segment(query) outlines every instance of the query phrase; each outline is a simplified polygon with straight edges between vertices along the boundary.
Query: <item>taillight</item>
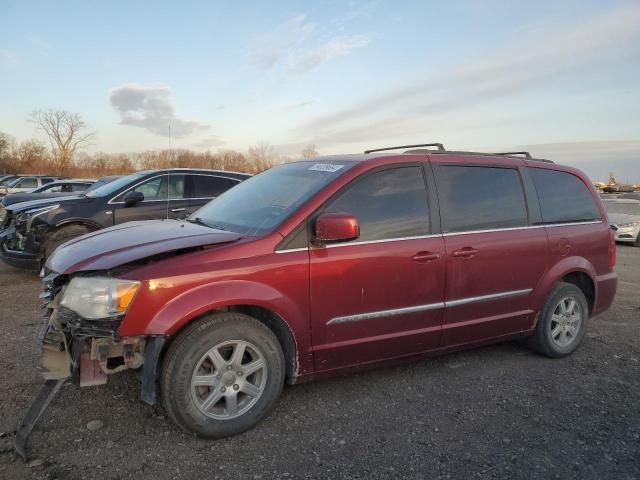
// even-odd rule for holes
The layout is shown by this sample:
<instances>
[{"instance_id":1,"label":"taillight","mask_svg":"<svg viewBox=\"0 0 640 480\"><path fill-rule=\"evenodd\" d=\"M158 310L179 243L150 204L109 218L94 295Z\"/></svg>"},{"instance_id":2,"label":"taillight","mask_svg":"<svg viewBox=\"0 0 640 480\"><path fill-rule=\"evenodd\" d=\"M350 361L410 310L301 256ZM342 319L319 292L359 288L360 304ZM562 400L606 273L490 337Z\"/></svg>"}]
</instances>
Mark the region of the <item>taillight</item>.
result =
<instances>
[{"instance_id":1,"label":"taillight","mask_svg":"<svg viewBox=\"0 0 640 480\"><path fill-rule=\"evenodd\" d=\"M616 247L615 238L613 230L609 229L609 252L610 266L612 270L615 266L616 262Z\"/></svg>"}]
</instances>

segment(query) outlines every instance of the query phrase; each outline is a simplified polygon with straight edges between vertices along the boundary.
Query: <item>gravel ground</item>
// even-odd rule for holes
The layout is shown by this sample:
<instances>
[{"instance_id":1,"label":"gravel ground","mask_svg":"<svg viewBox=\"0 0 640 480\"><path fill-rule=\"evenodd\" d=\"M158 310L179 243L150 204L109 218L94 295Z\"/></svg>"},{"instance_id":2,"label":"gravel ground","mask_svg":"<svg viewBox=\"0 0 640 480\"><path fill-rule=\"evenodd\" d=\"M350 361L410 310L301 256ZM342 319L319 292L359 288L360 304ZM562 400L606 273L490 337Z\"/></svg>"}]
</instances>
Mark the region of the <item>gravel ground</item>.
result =
<instances>
[{"instance_id":1,"label":"gravel ground","mask_svg":"<svg viewBox=\"0 0 640 480\"><path fill-rule=\"evenodd\" d=\"M38 301L39 279L0 265L0 323L5 329L0 341L0 478L116 479L231 478L535 478L626 479L640 477L640 248L618 247L619 290L613 309L590 323L588 334L581 348L569 358L558 360L543 359L517 343L501 344L393 368L382 369L349 377L286 388L276 410L254 430L228 440L202 441L178 430L161 412L139 402L139 381L134 371L112 377L107 386L84 389L66 385L43 416L28 445L32 463L26 465L12 453L13 432L42 384L35 370L40 358L34 336L40 323ZM95 419L104 424L95 431L86 426Z\"/></svg>"}]
</instances>

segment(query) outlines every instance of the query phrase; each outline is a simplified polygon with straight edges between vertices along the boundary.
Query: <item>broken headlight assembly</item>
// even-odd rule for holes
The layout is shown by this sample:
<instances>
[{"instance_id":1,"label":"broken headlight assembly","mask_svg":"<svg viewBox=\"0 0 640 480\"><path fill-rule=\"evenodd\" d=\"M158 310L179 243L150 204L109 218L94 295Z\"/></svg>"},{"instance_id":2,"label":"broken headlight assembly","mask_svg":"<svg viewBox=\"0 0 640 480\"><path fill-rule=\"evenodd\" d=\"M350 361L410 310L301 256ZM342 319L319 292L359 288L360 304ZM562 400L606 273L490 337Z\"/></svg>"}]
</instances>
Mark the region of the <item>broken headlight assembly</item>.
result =
<instances>
[{"instance_id":1,"label":"broken headlight assembly","mask_svg":"<svg viewBox=\"0 0 640 480\"><path fill-rule=\"evenodd\" d=\"M31 229L32 224L34 219L39 216L59 208L59 205L56 204L40 208L33 209L22 212L17 215L16 219L16 223L26 223L26 230L28 233Z\"/></svg>"},{"instance_id":2,"label":"broken headlight assembly","mask_svg":"<svg viewBox=\"0 0 640 480\"><path fill-rule=\"evenodd\" d=\"M74 277L63 291L60 305L76 313L87 320L94 320L110 318L125 315L140 286L140 282L107 277Z\"/></svg>"}]
</instances>

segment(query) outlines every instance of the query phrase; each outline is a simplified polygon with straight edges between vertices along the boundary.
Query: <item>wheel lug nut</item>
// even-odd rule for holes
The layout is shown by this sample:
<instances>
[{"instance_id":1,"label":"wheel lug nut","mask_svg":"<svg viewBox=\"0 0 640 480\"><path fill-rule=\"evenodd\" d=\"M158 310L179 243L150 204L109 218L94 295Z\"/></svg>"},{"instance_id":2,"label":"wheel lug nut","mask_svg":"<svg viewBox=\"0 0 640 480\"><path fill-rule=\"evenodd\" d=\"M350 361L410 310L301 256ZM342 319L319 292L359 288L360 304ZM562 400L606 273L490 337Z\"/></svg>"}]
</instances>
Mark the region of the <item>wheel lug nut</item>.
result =
<instances>
[{"instance_id":1,"label":"wheel lug nut","mask_svg":"<svg viewBox=\"0 0 640 480\"><path fill-rule=\"evenodd\" d=\"M227 370L231 370L232 368L231 364L230 366L229 364L227 367Z\"/></svg>"},{"instance_id":2,"label":"wheel lug nut","mask_svg":"<svg viewBox=\"0 0 640 480\"><path fill-rule=\"evenodd\" d=\"M221 392L224 393L226 391L226 387L222 386L224 387L221 387Z\"/></svg>"},{"instance_id":3,"label":"wheel lug nut","mask_svg":"<svg viewBox=\"0 0 640 480\"><path fill-rule=\"evenodd\" d=\"M238 376L242 376L243 374L243 372L242 371L238 371L237 374Z\"/></svg>"},{"instance_id":4,"label":"wheel lug nut","mask_svg":"<svg viewBox=\"0 0 640 480\"><path fill-rule=\"evenodd\" d=\"M238 384L234 384L233 387L233 389L237 391L239 389L239 385Z\"/></svg>"}]
</instances>

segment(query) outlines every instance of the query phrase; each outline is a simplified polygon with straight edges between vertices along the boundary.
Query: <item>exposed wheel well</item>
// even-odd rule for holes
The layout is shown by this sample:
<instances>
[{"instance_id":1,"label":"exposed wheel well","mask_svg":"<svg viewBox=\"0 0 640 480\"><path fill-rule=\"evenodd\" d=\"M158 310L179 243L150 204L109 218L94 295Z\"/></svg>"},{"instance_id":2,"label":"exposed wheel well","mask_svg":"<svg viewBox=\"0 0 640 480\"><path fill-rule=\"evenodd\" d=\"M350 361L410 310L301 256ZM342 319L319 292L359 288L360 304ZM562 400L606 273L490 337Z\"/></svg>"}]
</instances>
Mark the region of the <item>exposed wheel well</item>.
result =
<instances>
[{"instance_id":1,"label":"exposed wheel well","mask_svg":"<svg viewBox=\"0 0 640 480\"><path fill-rule=\"evenodd\" d=\"M261 307L250 305L233 305L212 310L192 320L189 324L196 320L212 313L225 312L229 311L242 313L256 319L264 324L273 332L281 346L285 357L286 370L285 373L286 382L290 384L294 382L297 375L297 350L295 340L291 331L283 319L273 312L267 309ZM172 341L188 324L187 324L173 336L164 346L162 356L163 356Z\"/></svg>"},{"instance_id":2,"label":"exposed wheel well","mask_svg":"<svg viewBox=\"0 0 640 480\"><path fill-rule=\"evenodd\" d=\"M595 289L594 284L591 278L586 273L582 272L572 272L565 275L561 281L572 284L576 286L582 291L586 298L589 306L589 311L592 313L595 299Z\"/></svg>"}]
</instances>

